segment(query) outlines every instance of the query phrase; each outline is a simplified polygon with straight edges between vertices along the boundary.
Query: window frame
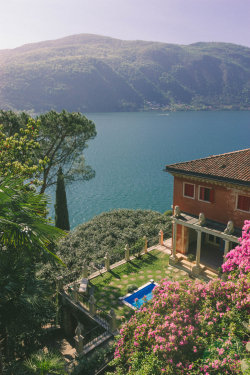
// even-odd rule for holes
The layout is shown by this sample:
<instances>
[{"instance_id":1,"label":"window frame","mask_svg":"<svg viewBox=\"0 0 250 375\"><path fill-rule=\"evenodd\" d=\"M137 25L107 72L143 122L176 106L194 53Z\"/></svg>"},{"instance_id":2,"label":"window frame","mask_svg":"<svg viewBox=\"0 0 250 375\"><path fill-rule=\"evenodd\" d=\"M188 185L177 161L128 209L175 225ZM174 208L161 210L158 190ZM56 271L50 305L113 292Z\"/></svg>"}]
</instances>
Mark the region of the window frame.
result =
<instances>
[{"instance_id":1,"label":"window frame","mask_svg":"<svg viewBox=\"0 0 250 375\"><path fill-rule=\"evenodd\" d=\"M191 199L193 199L194 201L195 197L196 188L195 184L187 182L183 182L183 197ZM193 197L185 195L185 186L186 184L194 186L194 193Z\"/></svg>"},{"instance_id":2,"label":"window frame","mask_svg":"<svg viewBox=\"0 0 250 375\"><path fill-rule=\"evenodd\" d=\"M209 204L213 203L209 200L210 201L200 199L200 188L205 188L210 190L210 191L214 189L212 188L207 186L201 185L199 185L198 188L198 201L204 202L207 203L211 203Z\"/></svg>"},{"instance_id":3,"label":"window frame","mask_svg":"<svg viewBox=\"0 0 250 375\"><path fill-rule=\"evenodd\" d=\"M250 209L249 211L243 210L238 208L238 202L239 196L248 197L250 200L250 196L246 195L244 195L241 193L237 193L236 200L236 205L235 210L246 213L250 213Z\"/></svg>"},{"instance_id":4,"label":"window frame","mask_svg":"<svg viewBox=\"0 0 250 375\"><path fill-rule=\"evenodd\" d=\"M215 246L220 247L220 242L218 244L217 239L218 237L220 241L220 238L220 237L215 236L217 235L207 234L207 238L206 241L207 243ZM213 240L210 240L209 236L211 235L213 236Z\"/></svg>"}]
</instances>

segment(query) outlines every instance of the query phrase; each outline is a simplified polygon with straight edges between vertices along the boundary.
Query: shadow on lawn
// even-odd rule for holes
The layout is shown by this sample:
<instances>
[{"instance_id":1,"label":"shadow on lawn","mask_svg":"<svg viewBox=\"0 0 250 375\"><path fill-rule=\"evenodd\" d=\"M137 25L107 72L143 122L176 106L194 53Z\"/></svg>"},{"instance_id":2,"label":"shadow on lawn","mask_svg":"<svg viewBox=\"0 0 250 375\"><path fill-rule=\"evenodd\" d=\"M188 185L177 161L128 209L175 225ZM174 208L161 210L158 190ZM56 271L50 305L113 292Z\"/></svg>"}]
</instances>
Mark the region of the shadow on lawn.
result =
<instances>
[{"instance_id":1,"label":"shadow on lawn","mask_svg":"<svg viewBox=\"0 0 250 375\"><path fill-rule=\"evenodd\" d=\"M136 268L141 268L145 266L146 265L151 265L156 261L159 259L154 255L149 253L147 253L147 256L139 257L137 259L131 260L128 263L132 266ZM136 260L139 260L140 262L139 264L135 263Z\"/></svg>"},{"instance_id":2,"label":"shadow on lawn","mask_svg":"<svg viewBox=\"0 0 250 375\"><path fill-rule=\"evenodd\" d=\"M120 275L112 270L110 270L109 273L114 277L117 279L121 279Z\"/></svg>"}]
</instances>

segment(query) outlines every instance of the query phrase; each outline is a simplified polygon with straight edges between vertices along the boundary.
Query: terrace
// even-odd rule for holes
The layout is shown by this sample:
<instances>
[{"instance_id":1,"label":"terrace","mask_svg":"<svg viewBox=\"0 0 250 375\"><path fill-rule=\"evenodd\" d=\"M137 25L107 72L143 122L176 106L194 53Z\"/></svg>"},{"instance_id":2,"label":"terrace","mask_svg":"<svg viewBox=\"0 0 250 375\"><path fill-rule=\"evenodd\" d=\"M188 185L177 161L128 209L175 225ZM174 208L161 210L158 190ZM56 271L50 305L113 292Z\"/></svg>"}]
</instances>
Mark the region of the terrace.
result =
<instances>
[{"instance_id":1,"label":"terrace","mask_svg":"<svg viewBox=\"0 0 250 375\"><path fill-rule=\"evenodd\" d=\"M135 289L140 287L152 279L157 282L164 278L168 278L171 280L183 280L188 276L186 272L169 265L169 255L166 254L159 250L155 249L142 256L141 258L136 258L126 263L119 266L113 270L91 279L91 284L94 288L94 295L95 299L104 309L108 311L112 308L115 312L117 317L118 323L129 318L134 311L120 302L119 298L124 296L129 292L130 286L136 286Z\"/></svg>"},{"instance_id":2,"label":"terrace","mask_svg":"<svg viewBox=\"0 0 250 375\"><path fill-rule=\"evenodd\" d=\"M147 242L145 238L145 246L141 252L135 255L131 255L127 246L125 249L125 255L124 259L110 266L108 253L105 257L105 267L88 276L86 264L83 273L83 279L59 288L62 299L65 334L74 338L77 352L82 354L86 354L116 335L121 324L129 319L134 313L134 309L123 303L121 299L134 289L137 289L152 280L157 283L164 278L175 281L181 281L193 276L191 274L192 264L185 256L178 257L178 263L173 265L169 264L169 259L171 252L171 239L164 241L162 233L159 233L159 244L147 249ZM209 279L215 275L207 275L204 268L203 274L197 277ZM82 285L85 292L81 292Z\"/></svg>"}]
</instances>

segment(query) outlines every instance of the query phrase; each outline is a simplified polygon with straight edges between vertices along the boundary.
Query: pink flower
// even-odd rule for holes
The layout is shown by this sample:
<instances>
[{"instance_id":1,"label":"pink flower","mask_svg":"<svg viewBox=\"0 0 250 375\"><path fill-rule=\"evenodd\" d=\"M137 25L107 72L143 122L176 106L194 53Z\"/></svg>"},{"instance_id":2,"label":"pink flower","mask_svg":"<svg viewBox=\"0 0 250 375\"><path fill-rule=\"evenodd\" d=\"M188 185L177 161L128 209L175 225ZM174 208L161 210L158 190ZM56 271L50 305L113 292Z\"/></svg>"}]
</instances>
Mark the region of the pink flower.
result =
<instances>
[{"instance_id":1,"label":"pink flower","mask_svg":"<svg viewBox=\"0 0 250 375\"><path fill-rule=\"evenodd\" d=\"M225 350L222 348L221 349L217 348L218 354L221 355L223 354Z\"/></svg>"}]
</instances>

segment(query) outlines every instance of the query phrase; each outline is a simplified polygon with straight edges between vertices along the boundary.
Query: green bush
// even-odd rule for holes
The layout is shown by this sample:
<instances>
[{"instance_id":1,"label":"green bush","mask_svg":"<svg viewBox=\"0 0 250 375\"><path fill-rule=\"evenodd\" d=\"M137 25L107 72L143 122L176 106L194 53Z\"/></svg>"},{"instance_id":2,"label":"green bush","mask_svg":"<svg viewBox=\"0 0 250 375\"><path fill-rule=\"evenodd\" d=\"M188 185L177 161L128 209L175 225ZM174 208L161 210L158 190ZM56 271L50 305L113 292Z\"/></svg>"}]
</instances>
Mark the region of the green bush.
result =
<instances>
[{"instance_id":1,"label":"green bush","mask_svg":"<svg viewBox=\"0 0 250 375\"><path fill-rule=\"evenodd\" d=\"M188 261L192 262L196 259L195 258L194 254L188 254L187 258L188 260Z\"/></svg>"},{"instance_id":2,"label":"green bush","mask_svg":"<svg viewBox=\"0 0 250 375\"><path fill-rule=\"evenodd\" d=\"M131 247L130 252L133 255L137 256L137 257L141 255L143 248L144 250L145 244L145 240L142 238L140 239Z\"/></svg>"},{"instance_id":3,"label":"green bush","mask_svg":"<svg viewBox=\"0 0 250 375\"><path fill-rule=\"evenodd\" d=\"M109 347L105 348L101 348L94 351L90 357L83 357L79 360L78 364L74 370L72 374L73 375L92 375L107 362L112 359L113 355L113 349L112 347Z\"/></svg>"},{"instance_id":4,"label":"green bush","mask_svg":"<svg viewBox=\"0 0 250 375\"><path fill-rule=\"evenodd\" d=\"M65 263L68 266L65 268L47 265L43 269L43 275L48 279L53 281L57 276L62 275L64 279L64 283L72 281L82 276L84 259L86 260L90 273L104 266L104 256L107 251L110 256L110 260L111 264L124 258L124 248L127 243L131 251L137 251L142 249L145 243L142 237L146 236L148 241L148 246L158 243L158 234L160 229L162 229L165 237L171 236L171 222L170 218L160 213L148 210L132 210L122 209L100 214L90 221L75 228L59 245L57 254Z\"/></svg>"},{"instance_id":5,"label":"green bush","mask_svg":"<svg viewBox=\"0 0 250 375\"><path fill-rule=\"evenodd\" d=\"M168 210L164 212L164 215L167 216L172 216L173 213L172 210Z\"/></svg>"},{"instance_id":6,"label":"green bush","mask_svg":"<svg viewBox=\"0 0 250 375\"><path fill-rule=\"evenodd\" d=\"M66 374L65 367L65 362L63 358L62 358L60 354L50 352L46 353L41 350L37 353L32 355L31 358L24 362L24 367L25 369L23 373L26 374L36 374L41 375L54 374L63 375L61 374Z\"/></svg>"}]
</instances>

